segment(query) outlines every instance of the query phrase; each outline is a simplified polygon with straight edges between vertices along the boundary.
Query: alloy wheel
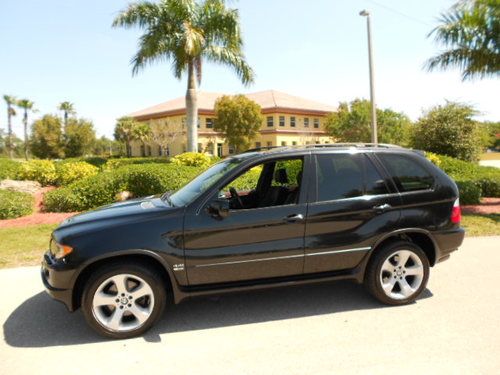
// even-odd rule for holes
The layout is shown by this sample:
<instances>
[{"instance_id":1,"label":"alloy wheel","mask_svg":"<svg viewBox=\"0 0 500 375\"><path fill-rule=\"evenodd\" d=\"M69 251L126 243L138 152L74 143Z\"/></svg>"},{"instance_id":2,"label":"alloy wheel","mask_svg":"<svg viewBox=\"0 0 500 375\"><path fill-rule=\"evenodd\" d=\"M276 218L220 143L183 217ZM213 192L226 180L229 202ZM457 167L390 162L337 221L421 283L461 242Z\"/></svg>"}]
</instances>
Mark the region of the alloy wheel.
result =
<instances>
[{"instance_id":1,"label":"alloy wheel","mask_svg":"<svg viewBox=\"0 0 500 375\"><path fill-rule=\"evenodd\" d=\"M382 289L387 296L393 299L401 300L410 298L418 291L424 279L424 266L419 256L410 250L398 250L386 258L382 265L380 272L380 281Z\"/></svg>"},{"instance_id":2,"label":"alloy wheel","mask_svg":"<svg viewBox=\"0 0 500 375\"><path fill-rule=\"evenodd\" d=\"M92 302L92 312L96 320L104 327L109 330L117 332L124 332L137 329L143 325L148 319L153 311L154 305L154 294L150 285L140 277L129 274L119 274L110 277L101 283L94 294Z\"/></svg>"}]
</instances>

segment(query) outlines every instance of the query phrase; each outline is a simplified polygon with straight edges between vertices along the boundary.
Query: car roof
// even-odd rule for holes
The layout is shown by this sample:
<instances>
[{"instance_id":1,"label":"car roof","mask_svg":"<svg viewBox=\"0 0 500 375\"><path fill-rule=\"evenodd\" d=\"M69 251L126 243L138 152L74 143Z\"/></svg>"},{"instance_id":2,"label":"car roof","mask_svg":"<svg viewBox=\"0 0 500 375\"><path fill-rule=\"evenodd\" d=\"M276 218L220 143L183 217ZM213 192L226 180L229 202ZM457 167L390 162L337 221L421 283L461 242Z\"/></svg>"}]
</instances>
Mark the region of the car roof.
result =
<instances>
[{"instance_id":1,"label":"car roof","mask_svg":"<svg viewBox=\"0 0 500 375\"><path fill-rule=\"evenodd\" d=\"M332 151L371 151L369 152L378 151L387 151L406 152L422 154L424 153L418 150L408 149L396 145L380 143L376 144L372 143L333 143L331 144L315 144L299 146L276 146L256 148L248 150L237 156L245 158L251 157L277 155L302 154L305 152L318 153Z\"/></svg>"}]
</instances>

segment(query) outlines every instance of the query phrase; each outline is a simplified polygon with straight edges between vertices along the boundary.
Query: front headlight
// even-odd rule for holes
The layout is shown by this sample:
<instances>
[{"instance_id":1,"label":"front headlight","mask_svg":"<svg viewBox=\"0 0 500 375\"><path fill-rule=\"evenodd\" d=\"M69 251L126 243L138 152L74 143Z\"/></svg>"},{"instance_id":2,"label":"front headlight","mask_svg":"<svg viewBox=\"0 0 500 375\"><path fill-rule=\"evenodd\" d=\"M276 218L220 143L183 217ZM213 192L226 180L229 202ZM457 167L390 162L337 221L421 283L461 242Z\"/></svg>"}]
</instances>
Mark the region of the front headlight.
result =
<instances>
[{"instance_id":1,"label":"front headlight","mask_svg":"<svg viewBox=\"0 0 500 375\"><path fill-rule=\"evenodd\" d=\"M53 239L51 239L50 246L50 251L53 256L57 259L60 259L69 254L74 250L71 246L59 244Z\"/></svg>"}]
</instances>

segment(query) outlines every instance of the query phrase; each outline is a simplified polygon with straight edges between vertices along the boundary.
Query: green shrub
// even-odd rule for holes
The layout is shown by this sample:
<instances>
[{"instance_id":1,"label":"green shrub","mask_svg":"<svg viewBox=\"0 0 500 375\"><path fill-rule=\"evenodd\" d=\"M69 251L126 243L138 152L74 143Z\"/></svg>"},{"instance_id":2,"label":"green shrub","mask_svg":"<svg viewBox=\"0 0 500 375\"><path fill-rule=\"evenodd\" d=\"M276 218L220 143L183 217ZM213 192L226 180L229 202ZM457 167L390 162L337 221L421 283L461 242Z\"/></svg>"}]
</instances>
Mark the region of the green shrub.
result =
<instances>
[{"instance_id":1,"label":"green shrub","mask_svg":"<svg viewBox=\"0 0 500 375\"><path fill-rule=\"evenodd\" d=\"M57 181L57 173L56 168L54 162L47 160L29 160L31 161L22 162L17 174L17 179L26 180L37 181L44 186L49 185L54 185Z\"/></svg>"},{"instance_id":2,"label":"green shrub","mask_svg":"<svg viewBox=\"0 0 500 375\"><path fill-rule=\"evenodd\" d=\"M66 163L81 162L85 162L94 166L100 168L106 164L108 160L107 158L101 157L94 156L90 157L83 157L67 158L61 161L60 163Z\"/></svg>"},{"instance_id":3,"label":"green shrub","mask_svg":"<svg viewBox=\"0 0 500 375\"><path fill-rule=\"evenodd\" d=\"M67 185L75 181L81 180L81 179L95 175L99 172L98 168L86 162L70 162L68 163L62 163L58 164L56 168L57 174L57 181L59 185Z\"/></svg>"},{"instance_id":4,"label":"green shrub","mask_svg":"<svg viewBox=\"0 0 500 375\"><path fill-rule=\"evenodd\" d=\"M480 204L481 194L481 187L479 183L475 181L467 180L457 180L456 183L459 190L460 198L460 203L464 205L476 204Z\"/></svg>"},{"instance_id":5,"label":"green shrub","mask_svg":"<svg viewBox=\"0 0 500 375\"><path fill-rule=\"evenodd\" d=\"M129 191L136 197L158 194L177 189L189 181L201 172L201 168L179 166L172 164L154 164L133 165L122 167L118 169L105 172L75 182L64 188L55 190L46 194L44 198L44 206L47 211L62 212L80 211L90 209L114 202L117 193L124 191Z\"/></svg>"},{"instance_id":6,"label":"green shrub","mask_svg":"<svg viewBox=\"0 0 500 375\"><path fill-rule=\"evenodd\" d=\"M477 164L456 159L446 156L430 153L426 153L426 157L432 162L438 166L446 173L452 177L455 181L468 181L473 182L481 189L481 196L486 197L500 197L500 169L493 167L485 167Z\"/></svg>"},{"instance_id":7,"label":"green shrub","mask_svg":"<svg viewBox=\"0 0 500 375\"><path fill-rule=\"evenodd\" d=\"M212 164L213 164L214 160L211 156L205 154L193 152L186 152L175 156L171 159L172 163L179 165L201 167L206 168Z\"/></svg>"},{"instance_id":8,"label":"green shrub","mask_svg":"<svg viewBox=\"0 0 500 375\"><path fill-rule=\"evenodd\" d=\"M163 157L133 157L129 158L119 158L109 159L103 167L104 169L111 170L119 168L124 166L131 165L140 164L163 163L169 163L170 159Z\"/></svg>"},{"instance_id":9,"label":"green shrub","mask_svg":"<svg viewBox=\"0 0 500 375\"><path fill-rule=\"evenodd\" d=\"M74 212L79 211L80 206L77 198L70 188L67 187L63 188L59 188L48 192L44 195L43 202L44 210L48 212Z\"/></svg>"},{"instance_id":10,"label":"green shrub","mask_svg":"<svg viewBox=\"0 0 500 375\"><path fill-rule=\"evenodd\" d=\"M17 174L18 171L20 167L20 163L6 158L0 158L0 180L7 179L12 179L16 178Z\"/></svg>"},{"instance_id":11,"label":"green shrub","mask_svg":"<svg viewBox=\"0 0 500 375\"><path fill-rule=\"evenodd\" d=\"M0 190L0 219L8 219L15 218L31 214L33 212L34 200L33 196L27 193L5 190Z\"/></svg>"}]
</instances>

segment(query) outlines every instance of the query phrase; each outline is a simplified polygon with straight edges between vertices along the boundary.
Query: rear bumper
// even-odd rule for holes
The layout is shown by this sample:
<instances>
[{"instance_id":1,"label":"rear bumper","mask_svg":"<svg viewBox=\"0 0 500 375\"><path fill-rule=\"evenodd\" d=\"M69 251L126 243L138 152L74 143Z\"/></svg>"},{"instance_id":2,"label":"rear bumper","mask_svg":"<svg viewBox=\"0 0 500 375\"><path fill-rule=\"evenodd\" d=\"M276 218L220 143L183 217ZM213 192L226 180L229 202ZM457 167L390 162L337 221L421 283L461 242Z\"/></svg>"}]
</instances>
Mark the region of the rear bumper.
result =
<instances>
[{"instance_id":1,"label":"rear bumper","mask_svg":"<svg viewBox=\"0 0 500 375\"><path fill-rule=\"evenodd\" d=\"M41 277L46 291L51 297L65 305L69 311L73 311L73 303L72 299L73 295L73 290L69 286L69 282L73 273L73 270L64 270L58 263L53 260L48 252L44 254L41 267Z\"/></svg>"},{"instance_id":2,"label":"rear bumper","mask_svg":"<svg viewBox=\"0 0 500 375\"><path fill-rule=\"evenodd\" d=\"M435 263L438 263L448 259L453 251L455 251L462 245L464 238L465 234L465 230L460 227L452 230L432 233L436 244L436 256Z\"/></svg>"}]
</instances>

